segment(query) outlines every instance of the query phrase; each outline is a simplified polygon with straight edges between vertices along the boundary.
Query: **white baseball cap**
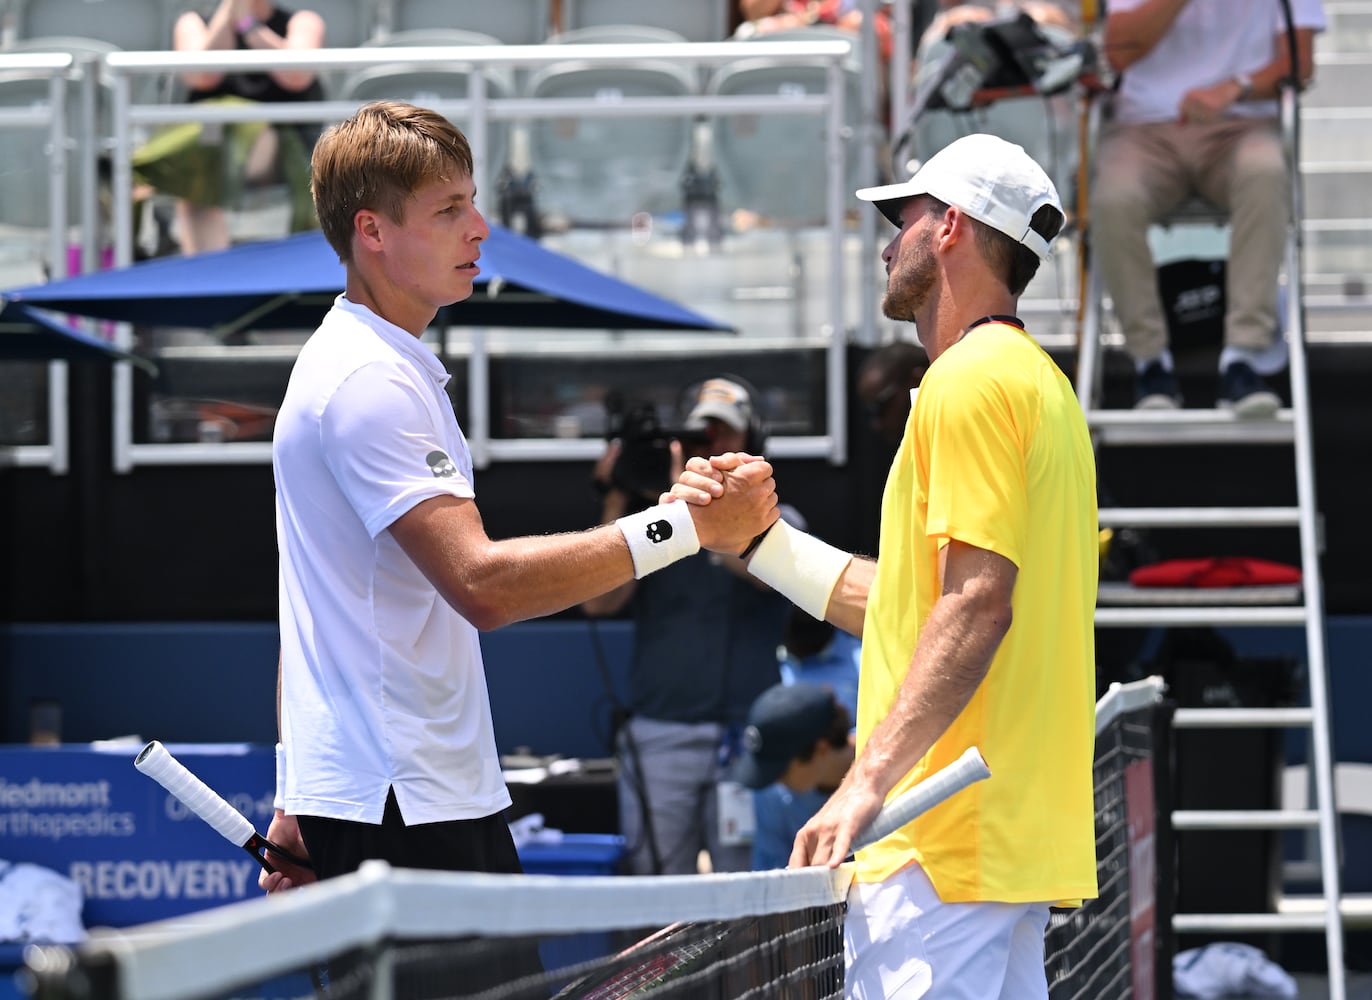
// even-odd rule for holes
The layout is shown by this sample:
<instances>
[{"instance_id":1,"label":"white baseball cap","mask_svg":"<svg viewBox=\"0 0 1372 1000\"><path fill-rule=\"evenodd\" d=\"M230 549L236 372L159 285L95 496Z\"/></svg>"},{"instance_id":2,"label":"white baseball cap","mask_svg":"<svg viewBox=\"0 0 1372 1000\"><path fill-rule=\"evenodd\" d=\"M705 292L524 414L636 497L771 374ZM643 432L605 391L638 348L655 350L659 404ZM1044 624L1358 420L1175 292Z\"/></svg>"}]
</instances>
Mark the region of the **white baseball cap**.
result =
<instances>
[{"instance_id":1,"label":"white baseball cap","mask_svg":"<svg viewBox=\"0 0 1372 1000\"><path fill-rule=\"evenodd\" d=\"M990 134L973 134L955 140L926 161L910 180L856 191L857 198L873 203L891 221L900 226L899 211L904 202L917 195L929 195L1004 233L1033 251L1043 261L1049 256L1049 241L1030 228L1030 221L1040 206L1051 205L1064 216L1058 193L1047 174L1022 147Z\"/></svg>"}]
</instances>

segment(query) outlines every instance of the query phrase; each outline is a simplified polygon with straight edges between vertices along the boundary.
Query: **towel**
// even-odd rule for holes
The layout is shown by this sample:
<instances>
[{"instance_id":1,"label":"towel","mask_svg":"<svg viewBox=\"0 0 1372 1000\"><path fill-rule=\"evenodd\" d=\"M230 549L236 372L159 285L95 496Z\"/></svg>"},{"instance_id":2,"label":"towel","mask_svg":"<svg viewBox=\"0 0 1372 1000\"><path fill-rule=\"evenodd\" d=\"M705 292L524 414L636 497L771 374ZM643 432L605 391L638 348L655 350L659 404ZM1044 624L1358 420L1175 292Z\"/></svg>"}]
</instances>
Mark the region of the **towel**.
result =
<instances>
[{"instance_id":1,"label":"towel","mask_svg":"<svg viewBox=\"0 0 1372 1000\"><path fill-rule=\"evenodd\" d=\"M83 895L78 885L71 879L47 868L35 864L0 861L0 941L75 944L85 941L87 934L82 922Z\"/></svg>"},{"instance_id":2,"label":"towel","mask_svg":"<svg viewBox=\"0 0 1372 1000\"><path fill-rule=\"evenodd\" d=\"M1207 1000L1232 996L1273 998L1296 1000L1299 992L1294 978L1255 947L1235 942L1221 942L1181 952L1174 957L1174 988L1179 995Z\"/></svg>"}]
</instances>

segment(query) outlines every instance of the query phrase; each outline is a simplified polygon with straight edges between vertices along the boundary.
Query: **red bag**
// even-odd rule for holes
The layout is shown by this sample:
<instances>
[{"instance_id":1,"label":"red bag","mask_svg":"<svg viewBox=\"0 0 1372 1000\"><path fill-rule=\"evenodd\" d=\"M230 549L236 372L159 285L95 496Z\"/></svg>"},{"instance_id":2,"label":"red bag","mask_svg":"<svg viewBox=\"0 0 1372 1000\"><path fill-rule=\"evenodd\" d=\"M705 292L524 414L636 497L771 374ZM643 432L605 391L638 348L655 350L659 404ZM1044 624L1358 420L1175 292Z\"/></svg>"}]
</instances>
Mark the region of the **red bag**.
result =
<instances>
[{"instance_id":1,"label":"red bag","mask_svg":"<svg viewBox=\"0 0 1372 1000\"><path fill-rule=\"evenodd\" d=\"M1265 560L1243 557L1211 557L1194 559L1173 559L1137 568L1129 575L1129 582L1135 587L1170 587L1225 588L1231 587L1298 584L1301 580L1301 571L1295 567Z\"/></svg>"}]
</instances>

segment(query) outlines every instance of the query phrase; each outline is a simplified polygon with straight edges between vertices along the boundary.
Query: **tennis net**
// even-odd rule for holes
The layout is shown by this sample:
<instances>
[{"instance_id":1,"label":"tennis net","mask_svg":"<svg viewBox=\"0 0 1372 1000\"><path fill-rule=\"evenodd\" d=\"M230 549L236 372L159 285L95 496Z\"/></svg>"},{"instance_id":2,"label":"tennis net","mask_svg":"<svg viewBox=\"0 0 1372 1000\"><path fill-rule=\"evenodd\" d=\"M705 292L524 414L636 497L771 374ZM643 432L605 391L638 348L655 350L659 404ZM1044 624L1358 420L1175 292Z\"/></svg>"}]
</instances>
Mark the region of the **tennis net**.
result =
<instances>
[{"instance_id":1,"label":"tennis net","mask_svg":"<svg viewBox=\"0 0 1372 1000\"><path fill-rule=\"evenodd\" d=\"M97 934L77 950L30 948L26 970L41 1000L197 1000L318 996L331 1000L461 998L485 1000L609 1000L621 997L741 998L792 997L804 1000L842 997L843 963L842 921L849 874L841 868L669 877L494 875L409 871L372 861L357 873L298 891L226 906L195 917Z\"/></svg>"},{"instance_id":2,"label":"tennis net","mask_svg":"<svg viewBox=\"0 0 1372 1000\"><path fill-rule=\"evenodd\" d=\"M336 1000L476 998L480 1000L600 1000L645 996L699 1000L823 999L843 997L843 922L850 871L845 868L666 877L491 875L397 870L373 861L356 873L299 891L240 903L177 920L97 933L79 949L32 948L25 959L36 1000L206 1000L316 996ZM1151 1000L1166 993L1154 970L1169 969L1168 893L1157 893L1156 860L1165 858L1166 814L1158 810L1154 784L1167 776L1163 683L1153 678L1112 688L1097 706L1095 777L1097 855L1100 896L1079 909L1055 913L1046 938L1045 957L1052 1000Z\"/></svg>"},{"instance_id":3,"label":"tennis net","mask_svg":"<svg viewBox=\"0 0 1372 1000\"><path fill-rule=\"evenodd\" d=\"M1167 780L1168 713L1161 679L1154 677L1127 684L1113 684L1097 705L1097 730L1094 771L1099 896L1079 908L1054 912L1044 943L1051 1000L1147 1000L1170 995L1170 893L1165 891L1170 847L1170 824L1158 794Z\"/></svg>"}]
</instances>

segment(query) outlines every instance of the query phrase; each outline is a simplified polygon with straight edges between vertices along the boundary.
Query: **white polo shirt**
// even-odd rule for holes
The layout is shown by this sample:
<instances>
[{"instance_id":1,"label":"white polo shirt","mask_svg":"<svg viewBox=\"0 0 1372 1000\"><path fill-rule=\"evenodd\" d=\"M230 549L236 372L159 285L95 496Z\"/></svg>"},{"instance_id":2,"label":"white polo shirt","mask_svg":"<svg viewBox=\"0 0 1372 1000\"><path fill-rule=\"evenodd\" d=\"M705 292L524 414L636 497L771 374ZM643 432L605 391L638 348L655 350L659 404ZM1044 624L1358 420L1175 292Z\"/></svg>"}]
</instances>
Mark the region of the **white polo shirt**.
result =
<instances>
[{"instance_id":1,"label":"white polo shirt","mask_svg":"<svg viewBox=\"0 0 1372 1000\"><path fill-rule=\"evenodd\" d=\"M443 599L386 530L396 519L426 498L443 494L473 498L471 456L443 387L450 377L432 352L415 337L341 296L298 356L275 426L273 449L279 554L282 670L281 731L287 754L286 812L378 824L391 786L407 825L490 816L510 805L498 759L477 630Z\"/></svg>"},{"instance_id":2,"label":"white polo shirt","mask_svg":"<svg viewBox=\"0 0 1372 1000\"><path fill-rule=\"evenodd\" d=\"M1278 37L1287 31L1281 0L1189 0L1161 41L1149 53L1124 71L1121 85L1113 100L1113 120L1124 123L1178 121L1182 99L1187 92L1257 71L1273 60ZM1291 0L1292 14L1296 27L1321 31L1327 26L1320 0ZM1275 100L1236 103L1229 112L1238 117L1277 117L1278 109ZM1146 0L1110 0L1110 13L1114 14L1140 7Z\"/></svg>"}]
</instances>

